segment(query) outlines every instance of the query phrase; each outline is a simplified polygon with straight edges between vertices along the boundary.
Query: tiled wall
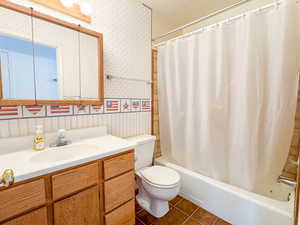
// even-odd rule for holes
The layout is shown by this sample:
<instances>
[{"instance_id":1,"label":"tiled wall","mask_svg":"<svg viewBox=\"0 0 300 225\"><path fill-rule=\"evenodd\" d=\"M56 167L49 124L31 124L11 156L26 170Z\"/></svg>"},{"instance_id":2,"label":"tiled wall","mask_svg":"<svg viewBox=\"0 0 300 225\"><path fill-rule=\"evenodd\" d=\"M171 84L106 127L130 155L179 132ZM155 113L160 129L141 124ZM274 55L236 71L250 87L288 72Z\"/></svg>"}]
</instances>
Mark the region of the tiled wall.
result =
<instances>
[{"instance_id":1,"label":"tiled wall","mask_svg":"<svg viewBox=\"0 0 300 225\"><path fill-rule=\"evenodd\" d=\"M117 136L125 137L143 134L149 134L151 129L151 100L147 99L112 98L104 100L104 105L76 106L6 106L0 107L0 137L4 138L8 137L29 135L34 134L36 125L43 125L46 132L54 132L61 128L68 129L73 129L97 126L103 125L108 127L109 134L110 133Z\"/></svg>"},{"instance_id":2,"label":"tiled wall","mask_svg":"<svg viewBox=\"0 0 300 225\"><path fill-rule=\"evenodd\" d=\"M153 98L152 107L152 134L157 137L156 138L155 153L155 157L160 157L161 155L160 140L159 121L159 117L158 98L158 93L157 74L157 52L156 50L152 50L152 82L153 80L152 87L152 100Z\"/></svg>"},{"instance_id":3,"label":"tiled wall","mask_svg":"<svg viewBox=\"0 0 300 225\"><path fill-rule=\"evenodd\" d=\"M82 128L103 125L107 125L109 133L119 136L125 137L151 133L151 86L145 82L112 79L114 80L105 80L105 103L104 107L94 106L79 107L75 106L69 106L26 107L2 108L2 113L0 109L0 138L5 137L29 135L34 133L36 125L43 124L47 132L51 132L61 128L71 129L72 128ZM151 80L151 15L150 10L146 8L137 0L101 0L93 1L93 8L92 23L88 24L25 0L10 0L16 3L28 7L32 7L36 10L53 16L72 23L78 24L104 34L104 65L105 73L119 77ZM7 109L12 115L4 115L6 111Z\"/></svg>"},{"instance_id":4,"label":"tiled wall","mask_svg":"<svg viewBox=\"0 0 300 225\"><path fill-rule=\"evenodd\" d=\"M300 139L300 87L300 82L299 80L298 95L297 109L296 113L295 122L294 133L291 144L289 154L287 161L283 170L282 176L286 177L292 180L296 181L297 175L297 166L290 162L293 162L291 161L297 162L299 157Z\"/></svg>"}]
</instances>

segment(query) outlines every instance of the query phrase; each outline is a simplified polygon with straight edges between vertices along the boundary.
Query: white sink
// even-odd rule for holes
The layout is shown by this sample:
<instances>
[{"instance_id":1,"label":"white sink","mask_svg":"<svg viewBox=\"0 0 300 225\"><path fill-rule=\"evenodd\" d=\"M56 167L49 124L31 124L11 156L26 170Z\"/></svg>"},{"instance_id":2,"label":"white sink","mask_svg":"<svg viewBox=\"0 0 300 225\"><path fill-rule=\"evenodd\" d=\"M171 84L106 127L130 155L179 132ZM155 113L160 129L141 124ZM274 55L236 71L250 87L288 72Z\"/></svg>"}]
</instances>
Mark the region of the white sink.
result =
<instances>
[{"instance_id":1,"label":"white sink","mask_svg":"<svg viewBox=\"0 0 300 225\"><path fill-rule=\"evenodd\" d=\"M30 158L30 162L36 163L40 163L55 162L69 160L86 154L92 151L95 152L96 149L97 151L97 147L95 145L85 144L73 144L65 146L60 147L50 148L44 151L39 152Z\"/></svg>"}]
</instances>

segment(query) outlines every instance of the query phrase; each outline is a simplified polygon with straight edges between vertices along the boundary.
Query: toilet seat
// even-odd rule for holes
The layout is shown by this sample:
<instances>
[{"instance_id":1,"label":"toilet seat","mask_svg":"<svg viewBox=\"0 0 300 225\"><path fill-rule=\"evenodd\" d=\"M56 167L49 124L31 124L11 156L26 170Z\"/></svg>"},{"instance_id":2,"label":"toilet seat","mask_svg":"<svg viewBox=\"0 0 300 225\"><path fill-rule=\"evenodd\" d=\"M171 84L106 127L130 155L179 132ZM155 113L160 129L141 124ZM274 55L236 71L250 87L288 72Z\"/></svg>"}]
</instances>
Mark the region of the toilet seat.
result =
<instances>
[{"instance_id":1,"label":"toilet seat","mask_svg":"<svg viewBox=\"0 0 300 225\"><path fill-rule=\"evenodd\" d=\"M140 170L139 173L144 181L153 186L161 188L172 188L178 185L180 181L180 177L178 173L174 170L166 167L160 166L153 166L151 167L147 167Z\"/></svg>"}]
</instances>

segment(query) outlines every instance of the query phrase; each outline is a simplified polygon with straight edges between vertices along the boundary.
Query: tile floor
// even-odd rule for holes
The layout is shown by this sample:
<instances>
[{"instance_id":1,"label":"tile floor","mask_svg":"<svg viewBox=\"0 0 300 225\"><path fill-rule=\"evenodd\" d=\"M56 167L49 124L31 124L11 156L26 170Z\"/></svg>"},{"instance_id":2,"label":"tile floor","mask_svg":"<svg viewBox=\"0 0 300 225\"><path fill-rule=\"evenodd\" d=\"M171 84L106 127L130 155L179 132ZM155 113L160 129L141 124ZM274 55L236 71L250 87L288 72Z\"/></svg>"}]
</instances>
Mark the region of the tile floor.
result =
<instances>
[{"instance_id":1,"label":"tile floor","mask_svg":"<svg viewBox=\"0 0 300 225\"><path fill-rule=\"evenodd\" d=\"M230 225L230 224L212 214L201 208L200 208L191 202L186 200L179 196L178 196L170 202L170 211L163 217L159 219L155 218L144 210L136 203L136 225Z\"/></svg>"}]
</instances>

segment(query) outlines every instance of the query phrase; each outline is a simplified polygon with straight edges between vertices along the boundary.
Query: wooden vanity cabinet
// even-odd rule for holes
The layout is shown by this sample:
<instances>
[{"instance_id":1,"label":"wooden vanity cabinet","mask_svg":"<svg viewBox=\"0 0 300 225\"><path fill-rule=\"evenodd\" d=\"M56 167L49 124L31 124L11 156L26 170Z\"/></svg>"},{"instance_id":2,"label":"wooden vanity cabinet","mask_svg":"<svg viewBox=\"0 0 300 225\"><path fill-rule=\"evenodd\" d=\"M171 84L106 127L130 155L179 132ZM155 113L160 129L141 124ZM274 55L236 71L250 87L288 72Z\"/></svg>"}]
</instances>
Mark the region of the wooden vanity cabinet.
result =
<instances>
[{"instance_id":1,"label":"wooden vanity cabinet","mask_svg":"<svg viewBox=\"0 0 300 225\"><path fill-rule=\"evenodd\" d=\"M99 225L100 223L99 192L98 186L93 186L95 187L90 188L72 196L62 200L54 203L54 224L57 225Z\"/></svg>"},{"instance_id":2,"label":"wooden vanity cabinet","mask_svg":"<svg viewBox=\"0 0 300 225\"><path fill-rule=\"evenodd\" d=\"M46 204L46 199L45 184L44 179L39 179L37 180L19 185L13 186L10 188L0 190L0 221L3 221L15 216L31 210L35 208L40 207Z\"/></svg>"},{"instance_id":3,"label":"wooden vanity cabinet","mask_svg":"<svg viewBox=\"0 0 300 225\"><path fill-rule=\"evenodd\" d=\"M3 224L4 225L46 225L48 224L47 219L47 210L44 206L43 208L36 210L33 211L24 215L11 220Z\"/></svg>"},{"instance_id":4,"label":"wooden vanity cabinet","mask_svg":"<svg viewBox=\"0 0 300 225\"><path fill-rule=\"evenodd\" d=\"M49 174L13 185L7 188L0 187L0 225L135 225L135 206L134 201L135 195L134 188L135 184L134 179L134 152L132 150L127 152L115 155L102 159Z\"/></svg>"}]
</instances>

